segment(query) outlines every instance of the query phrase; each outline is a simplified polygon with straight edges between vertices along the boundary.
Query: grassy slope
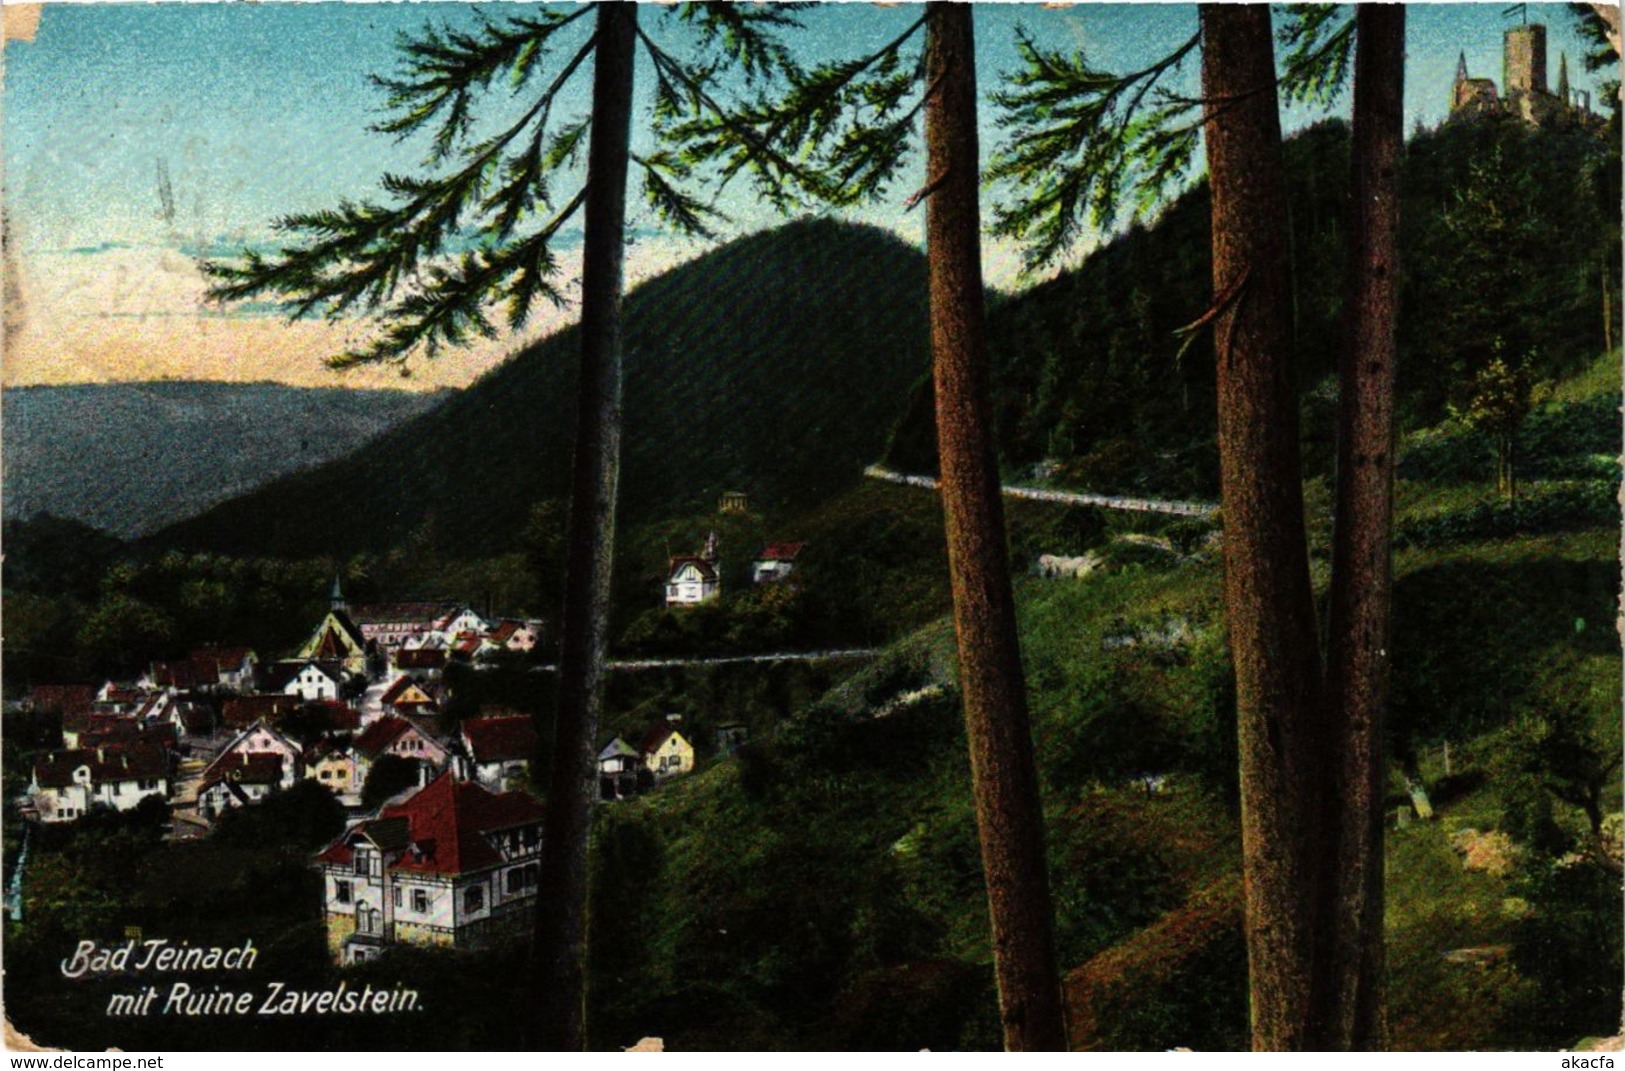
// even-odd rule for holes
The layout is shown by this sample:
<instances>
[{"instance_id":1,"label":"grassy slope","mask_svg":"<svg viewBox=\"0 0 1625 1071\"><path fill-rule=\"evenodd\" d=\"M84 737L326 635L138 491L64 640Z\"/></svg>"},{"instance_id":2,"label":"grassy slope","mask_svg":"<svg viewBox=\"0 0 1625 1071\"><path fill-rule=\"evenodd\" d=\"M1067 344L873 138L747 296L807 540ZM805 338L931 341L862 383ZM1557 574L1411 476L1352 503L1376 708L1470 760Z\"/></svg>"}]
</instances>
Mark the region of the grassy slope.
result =
<instances>
[{"instance_id":1,"label":"grassy slope","mask_svg":"<svg viewBox=\"0 0 1625 1071\"><path fill-rule=\"evenodd\" d=\"M713 762L695 778L609 814L601 878L619 893L600 913L599 1009L606 1036L660 1032L674 1045L989 1045L987 947L959 712L951 694L875 719L874 710L925 681L952 681L951 630L936 622L736 759ZM1104 1047L1237 1045L1245 1039L1244 972L1233 907L1238 859L1230 790L1232 715L1226 710L1216 562L1201 554L1173 568L1137 567L1081 581L1022 581L1023 633L1047 803L1061 946L1076 1018L1094 1022ZM1460 776L1497 768L1503 724L1519 710L1579 703L1605 748L1619 749L1619 654L1609 626L1618 578L1616 529L1594 524L1580 530L1455 540L1398 554L1396 690L1396 716L1425 778L1438 782L1441 743L1451 740L1457 790L1440 792L1435 820L1389 832L1391 1040L1398 1049L1525 1047L1551 1044L1540 1023L1525 1018L1530 985L1503 954L1515 927L1514 876L1465 869L1449 838L1461 829L1499 826L1506 802L1497 779ZM1608 412L1614 382L1593 370L1558 389L1550 406ZM1436 508L1435 497L1402 483L1400 525ZM1137 768L1173 771L1165 792L1150 797L1128 779ZM1444 959L1446 951L1494 948L1488 967ZM1188 638L1177 651L1157 647L1156 637L1182 623ZM1467 501L1480 490L1456 479L1437 482ZM1584 443L1553 441L1549 452L1584 450ZM1621 807L1617 784L1605 799L1609 812ZM1396 773L1390 802L1406 799Z\"/></svg>"}]
</instances>

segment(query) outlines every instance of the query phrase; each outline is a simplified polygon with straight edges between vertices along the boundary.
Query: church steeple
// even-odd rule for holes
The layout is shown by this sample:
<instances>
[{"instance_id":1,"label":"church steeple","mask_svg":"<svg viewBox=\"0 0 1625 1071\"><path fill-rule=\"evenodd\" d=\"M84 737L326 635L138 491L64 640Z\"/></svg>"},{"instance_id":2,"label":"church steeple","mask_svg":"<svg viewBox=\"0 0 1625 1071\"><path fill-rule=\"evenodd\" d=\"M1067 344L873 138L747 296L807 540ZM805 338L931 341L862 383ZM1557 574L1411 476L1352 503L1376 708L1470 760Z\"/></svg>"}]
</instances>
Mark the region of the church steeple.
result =
<instances>
[{"instance_id":1,"label":"church steeple","mask_svg":"<svg viewBox=\"0 0 1625 1071\"><path fill-rule=\"evenodd\" d=\"M1560 54L1560 64L1556 90L1556 96L1565 104L1569 103L1570 91L1566 57L1566 52Z\"/></svg>"},{"instance_id":2,"label":"church steeple","mask_svg":"<svg viewBox=\"0 0 1625 1071\"><path fill-rule=\"evenodd\" d=\"M1458 54L1458 63L1455 75L1454 82L1459 84L1469 79L1468 69L1466 64L1464 50Z\"/></svg>"},{"instance_id":3,"label":"church steeple","mask_svg":"<svg viewBox=\"0 0 1625 1071\"><path fill-rule=\"evenodd\" d=\"M342 612L347 610L347 603L342 590L340 576L335 575L330 595L330 610L336 612Z\"/></svg>"}]
</instances>

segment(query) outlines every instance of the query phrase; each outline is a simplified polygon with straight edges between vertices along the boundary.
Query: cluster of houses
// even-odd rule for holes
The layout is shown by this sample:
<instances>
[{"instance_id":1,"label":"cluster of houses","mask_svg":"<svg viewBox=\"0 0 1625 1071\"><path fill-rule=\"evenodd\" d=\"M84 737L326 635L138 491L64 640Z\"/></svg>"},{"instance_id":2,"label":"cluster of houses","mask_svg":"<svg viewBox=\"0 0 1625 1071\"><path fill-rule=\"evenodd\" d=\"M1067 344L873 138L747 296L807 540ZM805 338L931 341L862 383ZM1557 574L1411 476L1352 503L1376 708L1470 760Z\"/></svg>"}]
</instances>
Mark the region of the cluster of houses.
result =
<instances>
[{"instance_id":1,"label":"cluster of houses","mask_svg":"<svg viewBox=\"0 0 1625 1071\"><path fill-rule=\"evenodd\" d=\"M24 706L62 713L63 747L35 761L27 795L19 802L25 817L44 823L73 822L95 809L131 811L150 798L165 801L177 836L204 835L218 817L309 779L330 791L353 815L347 830L315 859L324 876L324 909L331 955L339 964L365 960L393 942L479 948L511 936L527 923L539 869L542 805L524 790L539 740L530 715L489 706L442 732L446 665L458 659L477 661L495 651L532 651L540 640L539 621L486 620L468 608L428 602L349 607L336 581L327 612L294 658L265 664L247 647L205 647L178 661L153 664L141 680L102 685L37 685L29 693ZM603 800L623 799L695 769L695 752L674 715L648 731L634 747L618 736L604 745L599 762ZM375 808L363 808L363 789L375 768L395 760L395 783L408 786Z\"/></svg>"},{"instance_id":2,"label":"cluster of houses","mask_svg":"<svg viewBox=\"0 0 1625 1071\"><path fill-rule=\"evenodd\" d=\"M668 607L692 607L720 598L722 588L720 556L716 532L710 532L702 552L696 554L672 556L669 560L665 590L665 602ZM765 545L752 560L751 581L757 585L779 582L790 576L805 545L801 542L782 542Z\"/></svg>"}]
</instances>

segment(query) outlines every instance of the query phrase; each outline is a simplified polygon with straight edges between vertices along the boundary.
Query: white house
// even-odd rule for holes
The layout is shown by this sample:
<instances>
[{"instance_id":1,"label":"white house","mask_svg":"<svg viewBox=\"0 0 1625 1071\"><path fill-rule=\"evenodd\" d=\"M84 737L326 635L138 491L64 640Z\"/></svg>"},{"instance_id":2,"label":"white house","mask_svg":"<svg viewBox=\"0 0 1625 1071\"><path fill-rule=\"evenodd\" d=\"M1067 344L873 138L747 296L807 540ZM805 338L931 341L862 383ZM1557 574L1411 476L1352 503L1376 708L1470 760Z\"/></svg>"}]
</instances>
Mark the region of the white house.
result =
<instances>
[{"instance_id":1,"label":"white house","mask_svg":"<svg viewBox=\"0 0 1625 1071\"><path fill-rule=\"evenodd\" d=\"M169 790L169 761L163 749L149 744L130 744L54 752L34 764L29 792L40 821L50 823L71 822L100 806L121 812L131 810L148 797L168 798Z\"/></svg>"},{"instance_id":2,"label":"white house","mask_svg":"<svg viewBox=\"0 0 1625 1071\"><path fill-rule=\"evenodd\" d=\"M805 546L804 542L772 543L764 547L753 562L752 573L753 584L760 584L774 582L789 576L794 567L795 560Z\"/></svg>"},{"instance_id":3,"label":"white house","mask_svg":"<svg viewBox=\"0 0 1625 1071\"><path fill-rule=\"evenodd\" d=\"M638 771L642 765L642 754L618 735L602 748L598 756L601 798L605 800L623 799L636 794Z\"/></svg>"},{"instance_id":4,"label":"white house","mask_svg":"<svg viewBox=\"0 0 1625 1071\"><path fill-rule=\"evenodd\" d=\"M308 659L296 667L290 667L293 671L274 689L284 695L295 696L306 702L322 700L334 700L338 698L344 673L335 662L324 662Z\"/></svg>"},{"instance_id":5,"label":"white house","mask_svg":"<svg viewBox=\"0 0 1625 1071\"><path fill-rule=\"evenodd\" d=\"M460 728L460 736L468 761L470 778L493 790L503 790L528 773L531 759L538 745L538 739L531 716L515 715L464 719Z\"/></svg>"},{"instance_id":6,"label":"white house","mask_svg":"<svg viewBox=\"0 0 1625 1071\"><path fill-rule=\"evenodd\" d=\"M357 822L314 859L324 879L324 911L329 951L336 964L350 964L374 957L393 944L460 948L484 948L526 941L531 928L539 869L543 808L535 799L519 791L495 794L472 782L458 782L448 771L402 802L385 806L377 817Z\"/></svg>"}]
</instances>

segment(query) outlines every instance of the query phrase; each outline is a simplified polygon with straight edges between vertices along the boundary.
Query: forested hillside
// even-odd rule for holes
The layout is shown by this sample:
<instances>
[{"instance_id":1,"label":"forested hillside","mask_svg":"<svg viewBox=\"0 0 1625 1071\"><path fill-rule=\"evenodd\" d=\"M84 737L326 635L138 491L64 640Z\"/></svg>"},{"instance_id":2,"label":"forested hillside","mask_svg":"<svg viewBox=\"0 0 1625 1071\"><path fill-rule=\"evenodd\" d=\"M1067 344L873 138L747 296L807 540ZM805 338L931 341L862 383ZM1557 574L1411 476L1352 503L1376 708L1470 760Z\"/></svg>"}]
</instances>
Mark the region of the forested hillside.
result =
<instances>
[{"instance_id":1,"label":"forested hillside","mask_svg":"<svg viewBox=\"0 0 1625 1071\"><path fill-rule=\"evenodd\" d=\"M875 229L824 221L806 221L734 242L637 288L626 298L626 449L621 488L621 518L632 524L715 501L723 490L743 490L761 507L812 506L859 479L862 465L879 454L910 386L925 370L924 260L899 240ZM166 547L294 555L384 550L417 533L436 547L467 557L517 549L533 504L566 489L579 332L573 327L527 349L432 414L396 429L353 457L275 484L158 534L152 542Z\"/></svg>"},{"instance_id":2,"label":"forested hillside","mask_svg":"<svg viewBox=\"0 0 1625 1071\"><path fill-rule=\"evenodd\" d=\"M1618 286L1620 216L1618 135L1575 127L1538 128L1498 115L1414 133L1407 144L1402 217L1404 292L1399 333L1401 415L1411 427L1433 422L1470 400L1476 374L1497 353L1528 364L1532 378L1551 380L1605 347L1606 288ZM1217 495L1213 348L1208 333L1181 331L1201 318L1211 298L1206 182L1173 201L1152 225L1131 227L1076 269L1005 302L989 318L1002 449L1008 468L1021 474L1047 459L1063 484L1100 492L1152 491L1173 497ZM1285 144L1291 215L1296 354L1303 396L1306 461L1325 472L1331 456L1337 328L1344 277L1348 151L1347 124L1334 120L1306 129ZM894 467L910 471L935 470L928 392L919 394L888 455Z\"/></svg>"}]
</instances>

